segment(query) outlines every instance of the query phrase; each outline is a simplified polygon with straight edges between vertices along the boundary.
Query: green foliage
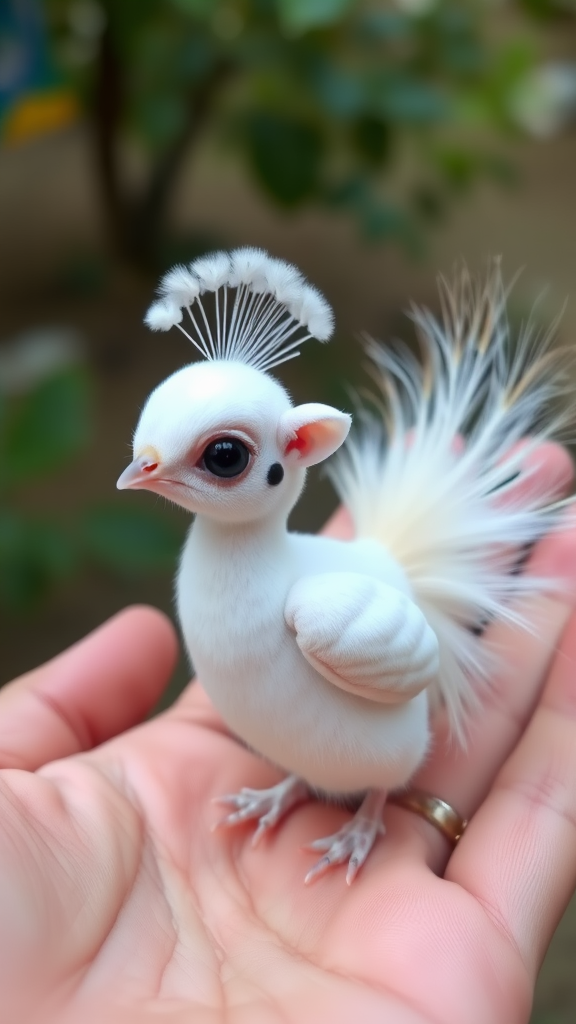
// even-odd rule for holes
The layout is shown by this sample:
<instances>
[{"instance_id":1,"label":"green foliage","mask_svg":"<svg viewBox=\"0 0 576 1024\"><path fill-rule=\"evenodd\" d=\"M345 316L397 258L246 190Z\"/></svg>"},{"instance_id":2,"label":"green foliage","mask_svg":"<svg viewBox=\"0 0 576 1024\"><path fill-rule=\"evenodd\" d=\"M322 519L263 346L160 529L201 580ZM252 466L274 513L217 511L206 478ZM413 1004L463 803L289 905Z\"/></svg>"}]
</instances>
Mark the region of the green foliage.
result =
<instances>
[{"instance_id":1,"label":"green foliage","mask_svg":"<svg viewBox=\"0 0 576 1024\"><path fill-rule=\"evenodd\" d=\"M91 426L89 411L89 384L86 373L74 367L42 381L32 392L21 396L6 410L0 440L0 456L4 488L52 472L84 448L90 439Z\"/></svg>"},{"instance_id":2,"label":"green foliage","mask_svg":"<svg viewBox=\"0 0 576 1024\"><path fill-rule=\"evenodd\" d=\"M354 0L278 0L277 7L281 22L287 29L297 32L303 32L316 28L335 25L354 7Z\"/></svg>"},{"instance_id":3,"label":"green foliage","mask_svg":"<svg viewBox=\"0 0 576 1024\"><path fill-rule=\"evenodd\" d=\"M67 71L83 94L105 152L100 165L108 169L107 193L118 236L139 224L138 241L156 236L184 153L207 133L232 143L268 197L286 207L312 202L333 205L333 195L356 189L352 202L340 205L357 218L366 236L407 244L411 249L421 227L431 220L430 211L444 209L452 197L497 165L499 132L510 127L510 95L539 58L546 21L562 16L559 0L523 0L512 22L507 13L475 0L432 0L418 8L397 0L397 7L379 0L121 0L89 0L106 15L82 61L78 59L79 39ZM122 169L116 162L118 135L132 135L150 155L150 175L139 202L122 192ZM71 44L70 10L79 0L46 0L56 53L64 69ZM411 169L403 192L395 181L394 200L388 193L388 179L408 157ZM469 142L474 128L482 129L483 144ZM532 19L538 27L534 43L527 43Z\"/></svg>"},{"instance_id":4,"label":"green foliage","mask_svg":"<svg viewBox=\"0 0 576 1024\"><path fill-rule=\"evenodd\" d=\"M53 583L71 573L76 566L77 551L70 541L70 534L62 524L45 518L25 516L11 508L2 508L0 510L0 605L17 610L22 610L37 602L47 593Z\"/></svg>"},{"instance_id":5,"label":"green foliage","mask_svg":"<svg viewBox=\"0 0 576 1024\"><path fill-rule=\"evenodd\" d=\"M263 112L251 116L246 126L246 144L255 173L263 188L282 205L291 206L296 205L312 195L319 185L320 166L324 148L322 134L314 124L299 118Z\"/></svg>"},{"instance_id":6,"label":"green foliage","mask_svg":"<svg viewBox=\"0 0 576 1024\"><path fill-rule=\"evenodd\" d=\"M69 513L51 514L41 508L31 511L26 497L29 487L43 477L50 477L71 466L78 455L89 456L94 424L91 397L91 382L86 371L76 366L52 373L24 394L7 396L0 393L0 607L21 613L39 603L56 584L91 563L116 572L135 574L173 570L181 542L181 532L168 514L139 505L131 508L119 500Z\"/></svg>"},{"instance_id":7,"label":"green foliage","mask_svg":"<svg viewBox=\"0 0 576 1024\"><path fill-rule=\"evenodd\" d=\"M134 509L124 505L101 505L87 511L80 524L83 546L90 555L102 564L131 573L141 573L161 571L173 572L181 544L181 535L175 528L170 518L144 506Z\"/></svg>"}]
</instances>

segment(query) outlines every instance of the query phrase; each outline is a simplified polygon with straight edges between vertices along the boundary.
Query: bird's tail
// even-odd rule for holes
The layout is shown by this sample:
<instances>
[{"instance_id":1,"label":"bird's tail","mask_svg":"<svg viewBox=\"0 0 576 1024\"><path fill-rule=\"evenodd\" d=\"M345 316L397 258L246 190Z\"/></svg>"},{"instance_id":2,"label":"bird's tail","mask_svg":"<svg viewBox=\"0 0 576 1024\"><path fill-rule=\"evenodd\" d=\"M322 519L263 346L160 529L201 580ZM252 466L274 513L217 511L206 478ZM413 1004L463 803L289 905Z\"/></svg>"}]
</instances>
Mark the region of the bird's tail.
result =
<instances>
[{"instance_id":1,"label":"bird's tail","mask_svg":"<svg viewBox=\"0 0 576 1024\"><path fill-rule=\"evenodd\" d=\"M488 680L492 666L489 651L479 636L482 624L492 619L521 620L514 598L550 583L526 578L517 571L520 552L560 521L565 505L551 483L545 492L532 477L538 457L533 454L545 439L565 439L574 415L565 399L570 384L566 352L552 347L554 328L544 334L530 321L515 340L511 338L506 314L506 296L498 261L492 262L485 281L474 281L463 266L451 284L440 279L441 318L416 307L412 312L421 351L420 360L406 347L385 348L368 340L368 352L381 394L374 410L361 410L361 426L331 470L333 479L342 500L351 511L358 536L376 539L385 545L407 572L417 601L438 635L442 667L436 697L445 705L454 731L462 738L466 716L478 703L481 682Z\"/></svg>"}]
</instances>

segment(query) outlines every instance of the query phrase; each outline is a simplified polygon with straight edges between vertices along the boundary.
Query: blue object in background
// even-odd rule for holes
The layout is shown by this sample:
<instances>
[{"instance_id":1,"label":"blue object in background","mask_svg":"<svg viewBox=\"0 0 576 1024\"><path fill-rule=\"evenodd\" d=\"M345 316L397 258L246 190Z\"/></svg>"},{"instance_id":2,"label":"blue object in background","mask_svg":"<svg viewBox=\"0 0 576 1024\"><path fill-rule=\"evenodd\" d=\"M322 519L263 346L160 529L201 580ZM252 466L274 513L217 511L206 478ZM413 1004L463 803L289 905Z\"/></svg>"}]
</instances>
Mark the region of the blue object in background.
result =
<instances>
[{"instance_id":1,"label":"blue object in background","mask_svg":"<svg viewBox=\"0 0 576 1024\"><path fill-rule=\"evenodd\" d=\"M40 89L49 82L49 66L42 14L38 0L0 0L0 112L4 112L23 93Z\"/></svg>"},{"instance_id":2,"label":"blue object in background","mask_svg":"<svg viewBox=\"0 0 576 1024\"><path fill-rule=\"evenodd\" d=\"M59 85L51 64L43 15L39 0L0 0L0 137L1 141L14 142L59 127L76 118L77 103L73 95Z\"/></svg>"}]
</instances>

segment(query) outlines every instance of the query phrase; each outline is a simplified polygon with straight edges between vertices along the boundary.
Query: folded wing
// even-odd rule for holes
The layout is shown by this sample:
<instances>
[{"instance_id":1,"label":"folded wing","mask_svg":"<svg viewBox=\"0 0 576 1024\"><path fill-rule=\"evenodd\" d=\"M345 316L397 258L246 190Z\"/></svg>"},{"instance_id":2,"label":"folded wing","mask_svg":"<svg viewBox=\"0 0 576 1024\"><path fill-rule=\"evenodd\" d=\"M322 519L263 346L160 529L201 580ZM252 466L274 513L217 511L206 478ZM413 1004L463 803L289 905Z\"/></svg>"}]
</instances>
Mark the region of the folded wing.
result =
<instances>
[{"instance_id":1,"label":"folded wing","mask_svg":"<svg viewBox=\"0 0 576 1024\"><path fill-rule=\"evenodd\" d=\"M318 672L335 685L356 695L381 703L398 704L410 699L438 679L438 645L436 636L420 609L405 594L369 576L350 572L334 572L301 578L290 590L285 607L285 618L303 655Z\"/></svg>"}]
</instances>

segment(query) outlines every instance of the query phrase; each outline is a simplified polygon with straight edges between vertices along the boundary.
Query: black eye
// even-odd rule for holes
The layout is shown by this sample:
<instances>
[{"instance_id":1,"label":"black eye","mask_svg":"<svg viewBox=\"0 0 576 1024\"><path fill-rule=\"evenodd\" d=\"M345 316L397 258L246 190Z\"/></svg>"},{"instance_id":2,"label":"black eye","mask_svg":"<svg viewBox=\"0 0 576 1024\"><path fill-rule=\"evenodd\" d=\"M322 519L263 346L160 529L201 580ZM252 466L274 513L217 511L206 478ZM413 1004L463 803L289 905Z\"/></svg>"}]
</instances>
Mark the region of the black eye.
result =
<instances>
[{"instance_id":1,"label":"black eye","mask_svg":"<svg viewBox=\"0 0 576 1024\"><path fill-rule=\"evenodd\" d=\"M205 468L214 475L221 478L232 478L241 474L248 464L250 455L249 451L245 444L236 438L228 438L224 437L211 442L206 448L202 457Z\"/></svg>"}]
</instances>

